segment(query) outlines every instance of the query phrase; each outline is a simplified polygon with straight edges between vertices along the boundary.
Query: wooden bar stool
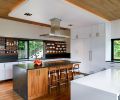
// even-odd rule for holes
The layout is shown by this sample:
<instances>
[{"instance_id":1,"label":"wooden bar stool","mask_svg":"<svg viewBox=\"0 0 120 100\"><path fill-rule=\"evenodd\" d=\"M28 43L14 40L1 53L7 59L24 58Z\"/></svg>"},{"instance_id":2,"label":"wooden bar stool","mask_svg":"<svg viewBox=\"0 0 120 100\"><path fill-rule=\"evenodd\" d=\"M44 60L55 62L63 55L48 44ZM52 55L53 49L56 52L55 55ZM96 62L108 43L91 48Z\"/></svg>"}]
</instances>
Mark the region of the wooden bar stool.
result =
<instances>
[{"instance_id":1,"label":"wooden bar stool","mask_svg":"<svg viewBox=\"0 0 120 100\"><path fill-rule=\"evenodd\" d=\"M65 85L66 87L67 83L67 67L65 65L61 65L59 68L59 86Z\"/></svg>"},{"instance_id":2,"label":"wooden bar stool","mask_svg":"<svg viewBox=\"0 0 120 100\"><path fill-rule=\"evenodd\" d=\"M79 71L80 65L78 64L73 64L73 76L80 75L80 69Z\"/></svg>"},{"instance_id":3,"label":"wooden bar stool","mask_svg":"<svg viewBox=\"0 0 120 100\"><path fill-rule=\"evenodd\" d=\"M73 80L73 65L71 64L67 66L67 78L68 82L72 80Z\"/></svg>"},{"instance_id":4,"label":"wooden bar stool","mask_svg":"<svg viewBox=\"0 0 120 100\"><path fill-rule=\"evenodd\" d=\"M50 93L52 88L56 88L57 90L58 84L58 76L57 72L58 68L56 67L49 67L48 70L48 78L49 82L48 83L49 91Z\"/></svg>"}]
</instances>

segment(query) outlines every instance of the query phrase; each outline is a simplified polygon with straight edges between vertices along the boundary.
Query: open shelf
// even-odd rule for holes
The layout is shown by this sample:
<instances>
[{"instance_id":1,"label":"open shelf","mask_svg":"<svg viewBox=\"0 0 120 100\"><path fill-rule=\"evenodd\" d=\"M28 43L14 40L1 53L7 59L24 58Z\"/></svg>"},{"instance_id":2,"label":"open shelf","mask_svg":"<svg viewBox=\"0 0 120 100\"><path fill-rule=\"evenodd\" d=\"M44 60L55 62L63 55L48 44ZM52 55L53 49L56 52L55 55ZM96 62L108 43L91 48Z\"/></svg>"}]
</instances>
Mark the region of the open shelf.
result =
<instances>
[{"instance_id":1,"label":"open shelf","mask_svg":"<svg viewBox=\"0 0 120 100\"><path fill-rule=\"evenodd\" d=\"M46 41L45 44L45 53L48 54L61 54L66 53L66 42L58 41Z\"/></svg>"},{"instance_id":2,"label":"open shelf","mask_svg":"<svg viewBox=\"0 0 120 100\"><path fill-rule=\"evenodd\" d=\"M13 38L8 38L0 37L0 55L4 56L8 55L12 56L10 55L18 55L17 50L18 46L17 45L17 40Z\"/></svg>"}]
</instances>

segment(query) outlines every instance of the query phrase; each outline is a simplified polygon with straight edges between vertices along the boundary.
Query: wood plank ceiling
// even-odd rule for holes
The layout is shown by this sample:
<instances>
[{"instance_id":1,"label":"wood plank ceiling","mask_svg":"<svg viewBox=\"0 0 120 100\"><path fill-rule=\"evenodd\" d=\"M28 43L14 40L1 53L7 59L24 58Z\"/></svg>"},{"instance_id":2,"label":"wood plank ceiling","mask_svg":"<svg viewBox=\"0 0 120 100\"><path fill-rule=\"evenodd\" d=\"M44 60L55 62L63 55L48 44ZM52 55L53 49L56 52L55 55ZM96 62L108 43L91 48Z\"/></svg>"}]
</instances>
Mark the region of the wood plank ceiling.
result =
<instances>
[{"instance_id":1,"label":"wood plank ceiling","mask_svg":"<svg viewBox=\"0 0 120 100\"><path fill-rule=\"evenodd\" d=\"M106 19L110 21L118 19L120 19L120 0L65 0L77 6L87 10L97 15ZM8 17L8 14L17 6L27 0L0 0L0 16L1 18L5 18L18 21L27 23L36 24L38 25L50 27L51 26L46 24L40 23L38 23L31 21L24 20L16 18Z\"/></svg>"},{"instance_id":2,"label":"wood plank ceiling","mask_svg":"<svg viewBox=\"0 0 120 100\"><path fill-rule=\"evenodd\" d=\"M24 1L26 0L0 0L0 16L7 17L9 12L11 11L18 5Z\"/></svg>"},{"instance_id":3,"label":"wood plank ceiling","mask_svg":"<svg viewBox=\"0 0 120 100\"><path fill-rule=\"evenodd\" d=\"M120 0L65 0L68 1L70 3L71 3L77 6L93 13L101 17L110 21L120 19Z\"/></svg>"}]
</instances>

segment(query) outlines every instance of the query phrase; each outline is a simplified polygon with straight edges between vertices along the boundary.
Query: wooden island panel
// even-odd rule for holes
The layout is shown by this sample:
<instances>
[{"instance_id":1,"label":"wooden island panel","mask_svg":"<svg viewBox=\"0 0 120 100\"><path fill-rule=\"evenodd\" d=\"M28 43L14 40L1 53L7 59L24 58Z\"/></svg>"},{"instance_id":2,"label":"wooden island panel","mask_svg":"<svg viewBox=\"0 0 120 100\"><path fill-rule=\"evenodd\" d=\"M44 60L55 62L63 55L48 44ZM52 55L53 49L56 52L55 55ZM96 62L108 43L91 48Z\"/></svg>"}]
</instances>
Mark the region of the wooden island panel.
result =
<instances>
[{"instance_id":1,"label":"wooden island panel","mask_svg":"<svg viewBox=\"0 0 120 100\"><path fill-rule=\"evenodd\" d=\"M31 100L38 97L46 95L48 92L48 68L40 68L42 69L28 70L28 100Z\"/></svg>"},{"instance_id":2,"label":"wooden island panel","mask_svg":"<svg viewBox=\"0 0 120 100\"><path fill-rule=\"evenodd\" d=\"M69 66L71 66L76 63L81 63L79 62L63 60L58 60L60 61L52 61L44 62L43 61L42 66L36 66L33 64L19 64L13 65L13 90L22 97L25 99L23 100L32 100L34 99L48 94L48 69L54 67L61 67L61 68L65 66L69 68Z\"/></svg>"}]
</instances>

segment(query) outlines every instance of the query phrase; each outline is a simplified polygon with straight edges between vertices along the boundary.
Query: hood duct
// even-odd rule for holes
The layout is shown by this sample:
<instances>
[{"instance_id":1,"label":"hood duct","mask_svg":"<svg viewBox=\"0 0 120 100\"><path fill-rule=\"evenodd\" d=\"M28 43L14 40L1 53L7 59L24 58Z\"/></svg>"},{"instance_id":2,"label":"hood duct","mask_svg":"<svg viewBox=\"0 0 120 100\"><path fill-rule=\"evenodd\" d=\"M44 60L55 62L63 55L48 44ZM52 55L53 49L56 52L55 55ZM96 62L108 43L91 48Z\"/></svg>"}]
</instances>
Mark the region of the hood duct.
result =
<instances>
[{"instance_id":1,"label":"hood duct","mask_svg":"<svg viewBox=\"0 0 120 100\"><path fill-rule=\"evenodd\" d=\"M54 18L50 20L51 22L51 34L56 34L54 33L58 34L57 33L59 34L60 32L60 22L61 20L57 18Z\"/></svg>"},{"instance_id":2,"label":"hood duct","mask_svg":"<svg viewBox=\"0 0 120 100\"><path fill-rule=\"evenodd\" d=\"M67 35L63 34L60 28L60 25L61 19L56 18L52 18L51 20L50 18L51 24L51 26L50 33L46 34L43 34L39 36L43 36L46 37L44 36L49 37L55 37L66 38L70 38L69 35Z\"/></svg>"}]
</instances>

